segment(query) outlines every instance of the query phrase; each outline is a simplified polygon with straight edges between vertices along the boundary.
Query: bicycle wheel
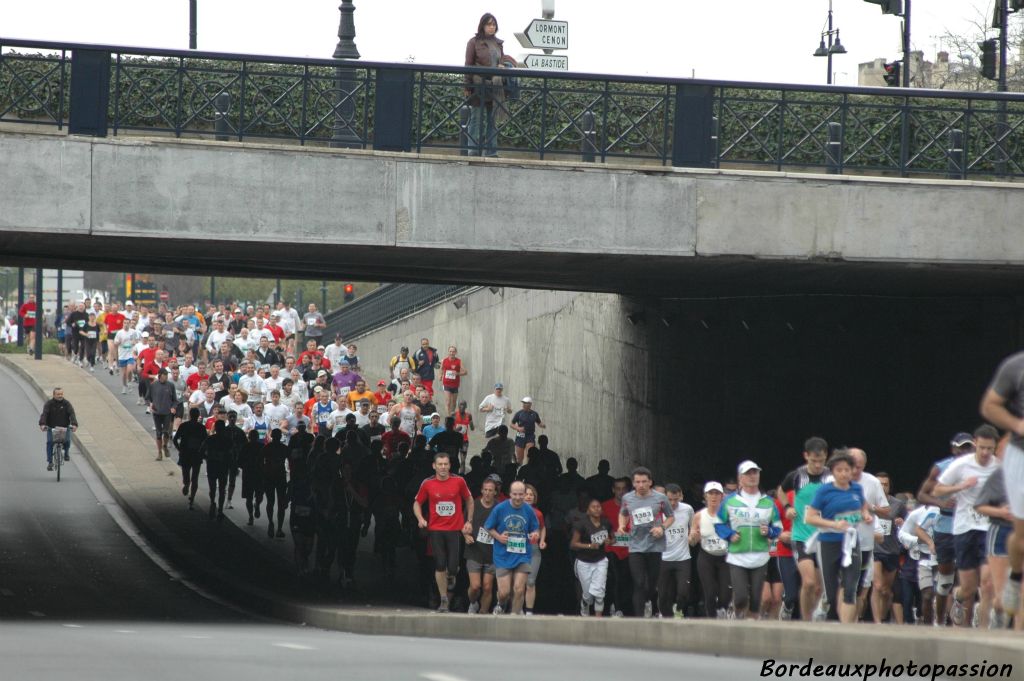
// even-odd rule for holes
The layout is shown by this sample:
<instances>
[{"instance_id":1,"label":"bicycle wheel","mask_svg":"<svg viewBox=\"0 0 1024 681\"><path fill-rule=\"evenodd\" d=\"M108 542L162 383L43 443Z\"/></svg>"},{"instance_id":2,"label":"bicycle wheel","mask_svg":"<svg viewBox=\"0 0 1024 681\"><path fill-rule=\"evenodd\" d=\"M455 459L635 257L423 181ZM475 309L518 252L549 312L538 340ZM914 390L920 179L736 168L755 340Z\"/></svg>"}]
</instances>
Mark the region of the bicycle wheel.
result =
<instances>
[{"instance_id":1,"label":"bicycle wheel","mask_svg":"<svg viewBox=\"0 0 1024 681\"><path fill-rule=\"evenodd\" d=\"M57 479L58 483L61 479L61 473L63 458L63 443L55 443L53 449L53 458L55 465Z\"/></svg>"}]
</instances>

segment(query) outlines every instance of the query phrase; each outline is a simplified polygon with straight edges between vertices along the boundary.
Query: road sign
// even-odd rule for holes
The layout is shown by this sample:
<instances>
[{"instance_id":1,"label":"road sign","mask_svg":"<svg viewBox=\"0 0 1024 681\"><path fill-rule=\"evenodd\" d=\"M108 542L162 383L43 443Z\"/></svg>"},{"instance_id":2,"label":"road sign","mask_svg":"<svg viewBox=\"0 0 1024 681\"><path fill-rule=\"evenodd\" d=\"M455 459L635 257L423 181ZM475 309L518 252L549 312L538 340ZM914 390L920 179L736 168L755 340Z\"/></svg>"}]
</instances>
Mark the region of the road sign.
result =
<instances>
[{"instance_id":1,"label":"road sign","mask_svg":"<svg viewBox=\"0 0 1024 681\"><path fill-rule=\"evenodd\" d=\"M159 291L159 298L161 302L168 302L169 300L169 293L166 289Z\"/></svg>"},{"instance_id":2,"label":"road sign","mask_svg":"<svg viewBox=\"0 0 1024 681\"><path fill-rule=\"evenodd\" d=\"M550 49L568 49L568 22L551 20L534 19L525 30L525 35L533 48Z\"/></svg>"},{"instance_id":3,"label":"road sign","mask_svg":"<svg viewBox=\"0 0 1024 681\"><path fill-rule=\"evenodd\" d=\"M524 62L525 67L529 69L568 71L568 57L564 55L530 54L525 57Z\"/></svg>"}]
</instances>

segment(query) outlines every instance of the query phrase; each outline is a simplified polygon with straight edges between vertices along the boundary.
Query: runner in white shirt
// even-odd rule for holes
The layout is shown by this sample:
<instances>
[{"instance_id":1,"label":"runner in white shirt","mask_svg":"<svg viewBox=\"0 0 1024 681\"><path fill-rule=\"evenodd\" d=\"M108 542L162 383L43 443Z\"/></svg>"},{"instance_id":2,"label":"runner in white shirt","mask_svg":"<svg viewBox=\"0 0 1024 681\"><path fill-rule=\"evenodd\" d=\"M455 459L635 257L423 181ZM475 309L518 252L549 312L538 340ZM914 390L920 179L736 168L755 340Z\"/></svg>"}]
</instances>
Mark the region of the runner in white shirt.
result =
<instances>
[{"instance_id":1,"label":"runner in white shirt","mask_svg":"<svg viewBox=\"0 0 1024 681\"><path fill-rule=\"evenodd\" d=\"M210 357L215 357L218 353L222 343L230 339L230 334L225 330L223 321L219 319L213 322L213 328L208 335L205 347Z\"/></svg>"},{"instance_id":2,"label":"runner in white shirt","mask_svg":"<svg viewBox=\"0 0 1024 681\"><path fill-rule=\"evenodd\" d=\"M950 617L957 626L971 627L974 601L980 585L981 591L978 618L979 628L987 629L992 599L991 584L988 573L986 540L989 527L989 518L973 509L978 497L988 478L1000 464L994 456L999 433L991 426L983 425L974 431L975 453L962 455L952 462L940 476L932 494L936 496L955 493L956 505L953 522L953 533L957 567L960 584L955 592L950 610Z\"/></svg>"},{"instance_id":3,"label":"runner in white shirt","mask_svg":"<svg viewBox=\"0 0 1024 681\"><path fill-rule=\"evenodd\" d=\"M284 378L280 373L280 368L276 365L271 365L268 376L264 378L265 386L268 394L275 390L281 390L281 384Z\"/></svg>"},{"instance_id":4,"label":"runner in white shirt","mask_svg":"<svg viewBox=\"0 0 1024 681\"><path fill-rule=\"evenodd\" d=\"M180 372L183 380L187 381L194 374L198 373L199 369L193 362L193 357L191 353L187 353L184 358L184 364L180 368Z\"/></svg>"},{"instance_id":5,"label":"runner in white shirt","mask_svg":"<svg viewBox=\"0 0 1024 681\"><path fill-rule=\"evenodd\" d=\"M497 435L497 430L504 422L506 415L511 413L512 407L511 400L503 395L503 384L499 382L494 385L494 393L485 397L479 406L479 411L487 414L484 426L485 437L489 439Z\"/></svg>"},{"instance_id":6,"label":"runner in white shirt","mask_svg":"<svg viewBox=\"0 0 1024 681\"><path fill-rule=\"evenodd\" d=\"M852 481L861 485L865 499L872 514L888 520L889 510L889 501L878 478L864 470L867 463L866 453L862 449L852 447L848 449L856 464L853 470ZM861 554L861 580L858 591L857 604L857 619L859 620L866 606L868 593L873 581L873 551L875 544L873 523L860 523L858 527L859 547Z\"/></svg>"},{"instance_id":7,"label":"runner in white shirt","mask_svg":"<svg viewBox=\"0 0 1024 681\"><path fill-rule=\"evenodd\" d=\"M934 528L941 514L937 506L920 505L908 514L898 532L898 538L902 545L908 549L910 557L918 560L917 574L922 606L919 620L926 625L932 625L934 621L934 599L935 575L937 566L936 551L933 536Z\"/></svg>"},{"instance_id":8,"label":"runner in white shirt","mask_svg":"<svg viewBox=\"0 0 1024 681\"><path fill-rule=\"evenodd\" d=\"M113 342L117 349L118 365L121 371L122 387L121 394L127 394L127 386L136 362L136 345L141 344L141 334L135 328L125 325L114 337Z\"/></svg>"},{"instance_id":9,"label":"runner in white shirt","mask_svg":"<svg viewBox=\"0 0 1024 681\"><path fill-rule=\"evenodd\" d=\"M263 379L259 376L255 374L253 363L247 363L242 366L243 374L239 379L238 384L240 390L244 390L248 396L247 401L251 405L257 402L263 402L267 392L267 389Z\"/></svg>"},{"instance_id":10,"label":"runner in white shirt","mask_svg":"<svg viewBox=\"0 0 1024 681\"><path fill-rule=\"evenodd\" d=\"M348 408L346 403L338 402L332 402L336 407L329 415L331 431L332 436L337 437L340 432L346 427L346 419L349 414L356 414Z\"/></svg>"},{"instance_id":11,"label":"runner in white shirt","mask_svg":"<svg viewBox=\"0 0 1024 681\"><path fill-rule=\"evenodd\" d=\"M286 419L290 414L292 410L289 406L281 401L281 396L280 391L275 389L270 391L270 402L265 404L264 410L267 417L273 424L278 424L282 419Z\"/></svg>"},{"instance_id":12,"label":"runner in white shirt","mask_svg":"<svg viewBox=\"0 0 1024 681\"><path fill-rule=\"evenodd\" d=\"M237 413L237 423L243 423L252 416L253 412L246 400L247 396L245 392L239 389L235 391L233 400L226 406L226 411Z\"/></svg>"},{"instance_id":13,"label":"runner in white shirt","mask_svg":"<svg viewBox=\"0 0 1024 681\"><path fill-rule=\"evenodd\" d=\"M342 356L346 355L346 348L343 343L341 334L336 334L334 341L326 346L324 350L324 355L329 361L332 368L337 367Z\"/></svg>"},{"instance_id":14,"label":"runner in white shirt","mask_svg":"<svg viewBox=\"0 0 1024 681\"><path fill-rule=\"evenodd\" d=\"M668 499L673 508L675 521L665 532L666 540L666 548L662 555L658 584L658 605L661 618L673 617L682 619L684 615L683 611L689 599L692 568L689 539L690 527L695 512L691 505L682 502L683 493L678 484L667 484L665 488Z\"/></svg>"}]
</instances>

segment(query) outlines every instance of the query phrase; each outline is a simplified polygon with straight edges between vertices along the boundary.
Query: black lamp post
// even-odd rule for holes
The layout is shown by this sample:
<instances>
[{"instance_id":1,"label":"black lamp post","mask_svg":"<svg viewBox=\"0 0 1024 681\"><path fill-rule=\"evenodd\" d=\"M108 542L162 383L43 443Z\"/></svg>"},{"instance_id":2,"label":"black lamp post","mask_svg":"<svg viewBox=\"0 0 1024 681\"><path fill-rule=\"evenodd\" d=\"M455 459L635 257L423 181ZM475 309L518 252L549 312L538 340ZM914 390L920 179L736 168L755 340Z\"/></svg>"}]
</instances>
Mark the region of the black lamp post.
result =
<instances>
[{"instance_id":1,"label":"black lamp post","mask_svg":"<svg viewBox=\"0 0 1024 681\"><path fill-rule=\"evenodd\" d=\"M197 0L189 0L189 49L193 50L197 49Z\"/></svg>"},{"instance_id":2,"label":"black lamp post","mask_svg":"<svg viewBox=\"0 0 1024 681\"><path fill-rule=\"evenodd\" d=\"M832 0L829 0L829 6L827 18L827 29L821 32L821 38L819 46L813 53L815 57L827 57L827 84L832 84L833 75L832 62L832 58L834 54L845 54L847 51L840 41L839 32L839 28L833 28L833 17Z\"/></svg>"},{"instance_id":3,"label":"black lamp post","mask_svg":"<svg viewBox=\"0 0 1024 681\"><path fill-rule=\"evenodd\" d=\"M354 129L355 113L354 95L356 88L356 78L355 69L345 66L338 66L335 71L337 88L339 101L335 113L334 130L330 146L337 148L362 148L362 141ZM354 40L356 34L353 17L355 8L351 0L343 0L339 6L340 18L338 36L339 40L333 55L333 59L346 60L359 60L360 55Z\"/></svg>"}]
</instances>

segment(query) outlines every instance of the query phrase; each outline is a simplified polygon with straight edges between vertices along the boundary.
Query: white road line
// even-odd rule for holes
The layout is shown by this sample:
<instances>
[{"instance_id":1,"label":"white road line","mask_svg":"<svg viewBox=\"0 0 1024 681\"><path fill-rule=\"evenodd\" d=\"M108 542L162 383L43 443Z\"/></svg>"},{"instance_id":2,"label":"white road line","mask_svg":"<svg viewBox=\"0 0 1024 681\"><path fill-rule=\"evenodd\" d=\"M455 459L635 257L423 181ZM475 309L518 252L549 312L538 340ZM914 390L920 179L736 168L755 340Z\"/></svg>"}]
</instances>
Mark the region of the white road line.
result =
<instances>
[{"instance_id":1,"label":"white road line","mask_svg":"<svg viewBox=\"0 0 1024 681\"><path fill-rule=\"evenodd\" d=\"M211 636L199 635L184 635L181 637L186 639L203 640L208 640L212 638Z\"/></svg>"},{"instance_id":2,"label":"white road line","mask_svg":"<svg viewBox=\"0 0 1024 681\"><path fill-rule=\"evenodd\" d=\"M15 594L10 589L4 588L0 590L0 596L9 597L13 596Z\"/></svg>"},{"instance_id":3,"label":"white road line","mask_svg":"<svg viewBox=\"0 0 1024 681\"><path fill-rule=\"evenodd\" d=\"M61 626L63 626L67 628L83 628L83 626L82 625L66 623Z\"/></svg>"},{"instance_id":4,"label":"white road line","mask_svg":"<svg viewBox=\"0 0 1024 681\"><path fill-rule=\"evenodd\" d=\"M315 647L300 644L290 643L273 643L272 646L293 650L302 650L306 651L311 650L315 650Z\"/></svg>"},{"instance_id":5,"label":"white road line","mask_svg":"<svg viewBox=\"0 0 1024 681\"><path fill-rule=\"evenodd\" d=\"M45 614L41 612L33 610L28 613L34 617L40 618L45 617Z\"/></svg>"},{"instance_id":6,"label":"white road line","mask_svg":"<svg viewBox=\"0 0 1024 681\"><path fill-rule=\"evenodd\" d=\"M114 630L114 633L125 634L134 634L138 633L138 632L134 630L130 630L120 629L118 630Z\"/></svg>"},{"instance_id":7,"label":"white road line","mask_svg":"<svg viewBox=\"0 0 1024 681\"><path fill-rule=\"evenodd\" d=\"M430 681L466 681L464 678L441 672L427 672L420 675L421 677Z\"/></svg>"}]
</instances>

